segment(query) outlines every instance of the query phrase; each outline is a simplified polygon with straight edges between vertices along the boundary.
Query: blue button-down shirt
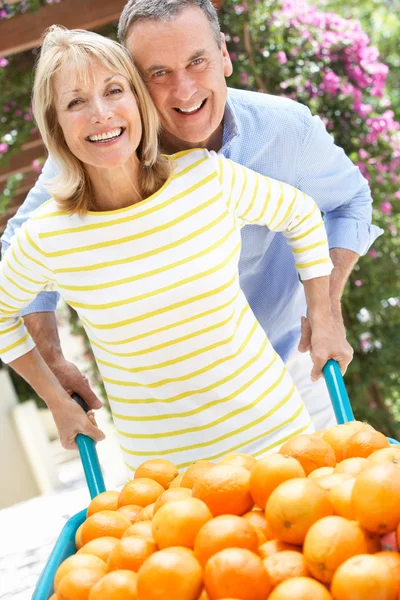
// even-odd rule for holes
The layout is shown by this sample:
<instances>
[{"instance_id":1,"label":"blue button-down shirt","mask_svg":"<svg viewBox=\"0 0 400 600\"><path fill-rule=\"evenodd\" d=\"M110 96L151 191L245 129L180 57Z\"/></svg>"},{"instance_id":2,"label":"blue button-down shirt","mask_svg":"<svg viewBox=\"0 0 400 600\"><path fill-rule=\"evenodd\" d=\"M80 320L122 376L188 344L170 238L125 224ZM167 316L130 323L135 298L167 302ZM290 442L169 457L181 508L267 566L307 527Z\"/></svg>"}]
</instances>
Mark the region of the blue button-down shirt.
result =
<instances>
[{"instance_id":1,"label":"blue button-down shirt","mask_svg":"<svg viewBox=\"0 0 400 600\"><path fill-rule=\"evenodd\" d=\"M368 183L342 150L336 146L319 118L313 116L305 106L284 98L251 92L229 89L224 119L223 143L220 153L233 160L260 173L294 185L315 199L324 215L330 248L344 248L363 255L382 231L371 223L372 202ZM281 357L285 360L298 341L300 333L300 320L306 309L303 287L299 281L291 251L282 234L269 231L265 226L249 225L242 229L242 250L239 268L241 285L254 313ZM50 197L44 185L59 172L53 161L49 158L37 182L16 214L9 222L2 238L3 251L7 248L15 231L31 215L33 211ZM44 291L22 314L55 310L59 294Z\"/></svg>"}]
</instances>

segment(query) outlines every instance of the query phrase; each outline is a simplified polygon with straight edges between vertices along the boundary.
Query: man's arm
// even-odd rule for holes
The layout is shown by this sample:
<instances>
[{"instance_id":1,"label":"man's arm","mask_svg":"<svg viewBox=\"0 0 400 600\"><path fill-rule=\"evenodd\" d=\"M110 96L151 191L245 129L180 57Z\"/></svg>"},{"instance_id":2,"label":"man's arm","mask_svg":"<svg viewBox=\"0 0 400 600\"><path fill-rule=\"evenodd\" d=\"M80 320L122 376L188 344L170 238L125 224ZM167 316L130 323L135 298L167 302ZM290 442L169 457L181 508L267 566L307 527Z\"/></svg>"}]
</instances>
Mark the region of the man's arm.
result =
<instances>
[{"instance_id":1,"label":"man's arm","mask_svg":"<svg viewBox=\"0 0 400 600\"><path fill-rule=\"evenodd\" d=\"M90 409L100 408L102 404L91 389L86 378L82 375L77 367L65 359L62 352L54 312L56 308L59 296L58 292L41 292L32 303L21 311L27 329L34 341L40 353L65 390L70 394L77 393L85 400ZM37 208L50 199L50 195L46 189L46 184L59 173L54 162L49 158L46 162L42 172L35 185L14 217L10 219L1 240L2 244L2 257L5 254L15 233Z\"/></svg>"},{"instance_id":2,"label":"man's arm","mask_svg":"<svg viewBox=\"0 0 400 600\"><path fill-rule=\"evenodd\" d=\"M314 198L324 215L325 226L327 231L331 257L334 267L331 277L330 286L331 309L338 326L345 334L341 311L341 299L347 280L359 257L365 254L377 237L383 233L381 229L371 224L372 210L372 200L368 183L357 168L346 155L343 150L335 145L332 137L326 130L321 120L307 112L304 117L305 129L298 167L298 187ZM298 349L303 352L310 349L311 331L308 320L303 318L301 338Z\"/></svg>"},{"instance_id":3,"label":"man's arm","mask_svg":"<svg viewBox=\"0 0 400 600\"><path fill-rule=\"evenodd\" d=\"M66 360L62 351L54 312L32 313L24 316L24 323L36 346L44 360L64 389L70 395L76 393L83 398L90 409L101 409L102 403L92 390L87 379L74 364Z\"/></svg>"},{"instance_id":4,"label":"man's arm","mask_svg":"<svg viewBox=\"0 0 400 600\"><path fill-rule=\"evenodd\" d=\"M334 248L330 250L330 255L334 268L331 274L330 279L329 293L331 304L331 314L337 326L344 336L346 336L345 326L344 326L341 307L341 300L346 283L356 263L358 262L360 255L352 251L341 248ZM307 318L303 318L301 325L301 338L299 342L298 348L300 352L308 352L311 348L311 326L310 322Z\"/></svg>"}]
</instances>

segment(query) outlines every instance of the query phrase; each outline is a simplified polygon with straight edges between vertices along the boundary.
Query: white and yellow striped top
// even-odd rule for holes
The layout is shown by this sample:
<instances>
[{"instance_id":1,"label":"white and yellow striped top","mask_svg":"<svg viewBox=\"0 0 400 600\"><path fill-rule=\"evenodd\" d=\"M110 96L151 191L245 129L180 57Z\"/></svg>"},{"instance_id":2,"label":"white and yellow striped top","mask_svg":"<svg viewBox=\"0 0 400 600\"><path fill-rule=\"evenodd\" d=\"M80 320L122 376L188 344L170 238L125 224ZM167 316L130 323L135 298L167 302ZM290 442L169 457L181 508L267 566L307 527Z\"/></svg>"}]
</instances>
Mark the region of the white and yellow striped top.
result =
<instances>
[{"instance_id":1,"label":"white and yellow striped top","mask_svg":"<svg viewBox=\"0 0 400 600\"><path fill-rule=\"evenodd\" d=\"M198 458L215 459L237 450L259 456L278 447L291 435L312 430L310 419L286 369L255 318L239 286L238 263L241 243L240 228L244 223L259 223L284 234L292 248L298 270L303 280L330 274L331 268L326 234L319 210L312 199L290 186L260 175L202 148L173 155L173 174L159 191L141 202L120 210L87 213L83 218L61 211L54 199L41 206L16 235L0 267L0 357L7 363L30 351L35 346L17 313L41 291L57 289L68 303L76 309L90 339L103 378L126 463L132 470L149 457L165 457L183 468Z\"/></svg>"}]
</instances>

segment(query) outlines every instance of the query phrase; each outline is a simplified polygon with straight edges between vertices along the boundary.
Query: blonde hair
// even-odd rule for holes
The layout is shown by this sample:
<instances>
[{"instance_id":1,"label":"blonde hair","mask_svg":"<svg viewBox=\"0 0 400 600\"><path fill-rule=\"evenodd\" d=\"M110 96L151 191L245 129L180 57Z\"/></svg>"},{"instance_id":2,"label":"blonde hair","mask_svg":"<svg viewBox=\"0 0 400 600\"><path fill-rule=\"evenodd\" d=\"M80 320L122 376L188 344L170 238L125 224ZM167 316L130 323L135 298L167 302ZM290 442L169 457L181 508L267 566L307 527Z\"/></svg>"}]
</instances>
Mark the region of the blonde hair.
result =
<instances>
[{"instance_id":1,"label":"blonde hair","mask_svg":"<svg viewBox=\"0 0 400 600\"><path fill-rule=\"evenodd\" d=\"M92 32L80 30L69 30L60 26L52 26L46 31L36 68L33 92L33 111L35 119L47 150L60 168L60 173L46 186L49 192L66 211L83 214L94 205L91 182L84 165L69 149L58 121L54 101L55 97L54 78L65 63L76 67L77 73L89 75L90 61L94 59L98 61L108 69L126 77L137 100L139 112L141 116L143 134L136 152L141 164L139 186L143 198L153 193L163 184L170 174L170 164L167 158L160 154L158 143L159 121L156 109L145 86L126 49L116 42Z\"/></svg>"}]
</instances>

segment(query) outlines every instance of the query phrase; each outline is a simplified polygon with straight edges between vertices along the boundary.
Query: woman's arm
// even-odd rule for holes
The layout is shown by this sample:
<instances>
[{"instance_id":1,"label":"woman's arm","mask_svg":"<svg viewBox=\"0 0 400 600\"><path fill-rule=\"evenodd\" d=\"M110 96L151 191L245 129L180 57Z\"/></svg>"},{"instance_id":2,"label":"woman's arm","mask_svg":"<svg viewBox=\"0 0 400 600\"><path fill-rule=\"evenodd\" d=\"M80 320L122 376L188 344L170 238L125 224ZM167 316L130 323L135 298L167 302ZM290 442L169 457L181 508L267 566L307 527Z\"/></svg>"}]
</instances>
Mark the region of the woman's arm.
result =
<instances>
[{"instance_id":1,"label":"woman's arm","mask_svg":"<svg viewBox=\"0 0 400 600\"><path fill-rule=\"evenodd\" d=\"M82 409L66 392L48 367L36 348L30 351L9 363L12 368L28 382L35 391L44 401L52 414L58 429L62 446L68 449L76 448L75 437L80 433L87 435L97 442L103 440L105 436L98 427L93 424L91 414L86 415Z\"/></svg>"},{"instance_id":2,"label":"woman's arm","mask_svg":"<svg viewBox=\"0 0 400 600\"><path fill-rule=\"evenodd\" d=\"M307 302L309 323L311 327L311 353L314 363L312 374L314 380L322 376L322 367L329 358L337 359L344 374L353 354L352 349L345 339L342 329L338 327L332 314L329 287L329 277L332 269L326 232L320 211L313 199L292 186L261 175L220 156L217 158L219 177L228 208L238 218L247 223L265 224L272 231L282 232L291 247L297 269L304 285Z\"/></svg>"},{"instance_id":3,"label":"woman's arm","mask_svg":"<svg viewBox=\"0 0 400 600\"><path fill-rule=\"evenodd\" d=\"M97 441L104 437L101 431L93 425L91 420L63 389L56 378L52 373L37 350L19 315L20 311L32 301L40 291L52 288L54 276L46 263L46 258L39 246L40 242L35 230L35 223L32 219L26 223L14 237L11 246L0 264L0 357L20 374L34 389L50 409L57 425L63 446L67 448L75 447L75 438L77 433L84 433Z\"/></svg>"}]
</instances>

